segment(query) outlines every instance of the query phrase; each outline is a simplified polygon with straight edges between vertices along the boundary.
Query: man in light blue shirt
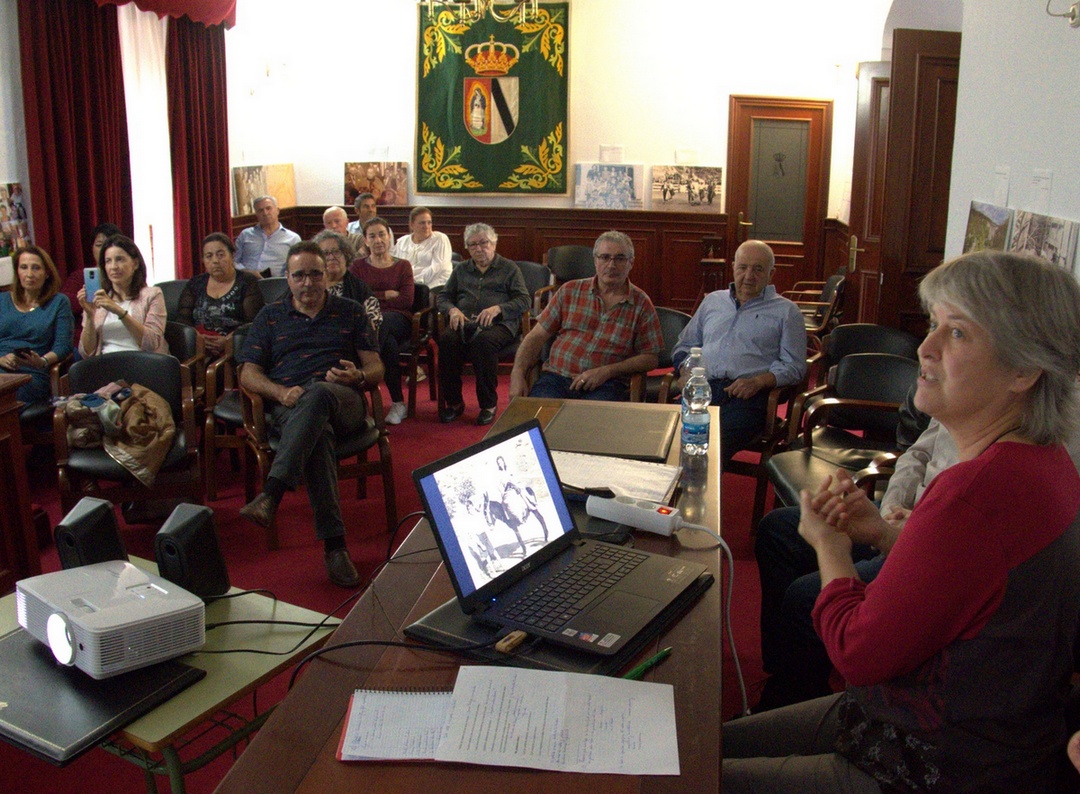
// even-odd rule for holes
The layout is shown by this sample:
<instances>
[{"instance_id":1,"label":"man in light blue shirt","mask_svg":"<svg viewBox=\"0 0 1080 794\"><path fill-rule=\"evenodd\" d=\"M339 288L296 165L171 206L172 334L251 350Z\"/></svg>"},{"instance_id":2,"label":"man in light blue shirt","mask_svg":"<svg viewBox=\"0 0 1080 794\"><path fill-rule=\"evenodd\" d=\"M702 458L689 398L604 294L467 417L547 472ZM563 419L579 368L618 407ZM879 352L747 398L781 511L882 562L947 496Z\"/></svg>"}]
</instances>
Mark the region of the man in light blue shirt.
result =
<instances>
[{"instance_id":1,"label":"man in light blue shirt","mask_svg":"<svg viewBox=\"0 0 1080 794\"><path fill-rule=\"evenodd\" d=\"M255 200L253 205L258 222L257 226L244 229L236 239L236 251L234 259L236 267L263 275L284 276L287 256L290 247L301 240L300 236L282 226L278 221L279 210L276 199L271 196L261 196Z\"/></svg>"},{"instance_id":2,"label":"man in light blue shirt","mask_svg":"<svg viewBox=\"0 0 1080 794\"><path fill-rule=\"evenodd\" d=\"M713 394L712 403L721 407L722 459L724 465L738 451L747 447L764 428L769 391L774 387L798 383L806 373L807 336L803 317L795 303L778 295L769 283L775 262L771 248L761 241L749 240L739 247L734 258L732 283L728 290L718 290L706 296L691 321L683 331L673 352L673 362L677 369L693 347L701 347L703 361Z\"/></svg>"}]
</instances>

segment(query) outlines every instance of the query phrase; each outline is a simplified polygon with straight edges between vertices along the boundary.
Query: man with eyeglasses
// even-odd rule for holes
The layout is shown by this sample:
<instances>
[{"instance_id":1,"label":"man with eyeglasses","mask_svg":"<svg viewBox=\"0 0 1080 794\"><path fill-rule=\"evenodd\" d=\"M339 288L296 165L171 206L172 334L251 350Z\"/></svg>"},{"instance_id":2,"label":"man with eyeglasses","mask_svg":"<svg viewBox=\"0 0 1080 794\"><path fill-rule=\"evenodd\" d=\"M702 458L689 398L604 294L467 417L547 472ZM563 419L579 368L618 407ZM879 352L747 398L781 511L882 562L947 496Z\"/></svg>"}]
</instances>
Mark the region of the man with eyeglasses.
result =
<instances>
[{"instance_id":1,"label":"man with eyeglasses","mask_svg":"<svg viewBox=\"0 0 1080 794\"><path fill-rule=\"evenodd\" d=\"M359 390L382 381L383 371L377 338L361 304L327 293L326 261L318 243L305 240L290 247L286 263L289 292L280 300L266 305L255 318L239 356L241 385L266 399L271 421L281 439L263 492L241 509L241 515L265 527L271 524L284 493L304 483L314 514L316 536L324 541L324 559L331 583L344 587L356 587L361 580L348 554L338 496L335 439L353 436L365 423L365 403Z\"/></svg>"},{"instance_id":2,"label":"man with eyeglasses","mask_svg":"<svg viewBox=\"0 0 1080 794\"><path fill-rule=\"evenodd\" d=\"M510 381L510 396L550 397L567 399L626 400L629 396L629 378L636 373L645 373L657 366L663 347L663 338L658 316L648 295L628 280L634 259L634 247L629 237L619 231L608 231L598 237L592 250L597 274L592 278L569 281L558 290L518 349ZM543 348L552 339L550 353L537 380L530 389L527 383L528 372L539 362Z\"/></svg>"},{"instance_id":3,"label":"man with eyeglasses","mask_svg":"<svg viewBox=\"0 0 1080 794\"><path fill-rule=\"evenodd\" d=\"M496 253L497 235L491 226L479 222L466 227L464 237L470 258L454 268L437 301L438 312L447 315L448 326L439 337L439 385L441 393L440 420L445 423L453 422L465 412L462 391L462 372L465 361L472 362L476 378L476 392L480 410L476 423L484 426L494 422L497 406L497 372L499 352L514 341L520 331L521 317L529 307L530 298L522 275L516 263Z\"/></svg>"},{"instance_id":4,"label":"man with eyeglasses","mask_svg":"<svg viewBox=\"0 0 1080 794\"><path fill-rule=\"evenodd\" d=\"M727 290L717 290L707 295L682 333L673 352L673 362L677 370L693 347L701 347L703 363L712 389L712 404L720 406L722 464L726 464L736 452L747 447L765 427L768 394L773 387L799 383L805 374L807 337L802 314L793 302L777 294L770 281L775 261L772 249L762 241L748 240L737 249L733 264L733 281Z\"/></svg>"}]
</instances>

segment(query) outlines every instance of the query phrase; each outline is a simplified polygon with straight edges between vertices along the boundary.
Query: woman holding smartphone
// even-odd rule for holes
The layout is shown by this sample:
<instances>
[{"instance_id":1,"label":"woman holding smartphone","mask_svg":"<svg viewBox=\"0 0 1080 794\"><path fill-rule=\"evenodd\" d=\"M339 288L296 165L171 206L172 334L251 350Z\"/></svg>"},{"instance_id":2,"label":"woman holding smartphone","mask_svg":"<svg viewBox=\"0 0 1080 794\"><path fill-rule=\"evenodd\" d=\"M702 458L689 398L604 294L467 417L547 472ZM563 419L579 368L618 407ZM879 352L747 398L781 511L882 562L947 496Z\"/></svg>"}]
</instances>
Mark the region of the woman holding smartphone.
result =
<instances>
[{"instance_id":1,"label":"woman holding smartphone","mask_svg":"<svg viewBox=\"0 0 1080 794\"><path fill-rule=\"evenodd\" d=\"M51 365L72 353L73 316L68 298L59 292L61 284L57 269L47 252L34 245L16 251L13 262L16 279L11 292L0 293L0 369L31 374L32 380L18 389L17 398L26 403L48 400L51 396L48 370Z\"/></svg>"},{"instance_id":2,"label":"woman holding smartphone","mask_svg":"<svg viewBox=\"0 0 1080 794\"><path fill-rule=\"evenodd\" d=\"M84 310L84 327L78 350L84 357L126 350L140 350L167 354L169 350L164 338L166 311L163 295L160 288L146 284L147 270L143 257L134 241L122 235L116 235L107 240L102 250L100 262L100 288L88 295L88 286L79 290L78 299ZM85 282L93 287L95 273L87 268Z\"/></svg>"}]
</instances>

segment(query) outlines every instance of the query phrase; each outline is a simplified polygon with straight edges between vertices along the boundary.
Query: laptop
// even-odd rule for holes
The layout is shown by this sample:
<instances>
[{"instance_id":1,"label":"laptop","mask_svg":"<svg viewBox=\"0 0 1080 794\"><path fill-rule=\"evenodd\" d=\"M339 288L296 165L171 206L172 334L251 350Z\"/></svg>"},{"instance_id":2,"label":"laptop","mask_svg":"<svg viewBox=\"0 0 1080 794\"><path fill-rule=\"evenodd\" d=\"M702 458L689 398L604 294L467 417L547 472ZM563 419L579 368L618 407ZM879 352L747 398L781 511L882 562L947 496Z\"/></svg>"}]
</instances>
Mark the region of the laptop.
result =
<instances>
[{"instance_id":1,"label":"laptop","mask_svg":"<svg viewBox=\"0 0 1080 794\"><path fill-rule=\"evenodd\" d=\"M602 655L616 654L708 570L701 564L587 539L580 534L564 497L559 479L538 421L534 419L414 471L413 476L462 611L486 624L524 631L557 644Z\"/></svg>"}]
</instances>

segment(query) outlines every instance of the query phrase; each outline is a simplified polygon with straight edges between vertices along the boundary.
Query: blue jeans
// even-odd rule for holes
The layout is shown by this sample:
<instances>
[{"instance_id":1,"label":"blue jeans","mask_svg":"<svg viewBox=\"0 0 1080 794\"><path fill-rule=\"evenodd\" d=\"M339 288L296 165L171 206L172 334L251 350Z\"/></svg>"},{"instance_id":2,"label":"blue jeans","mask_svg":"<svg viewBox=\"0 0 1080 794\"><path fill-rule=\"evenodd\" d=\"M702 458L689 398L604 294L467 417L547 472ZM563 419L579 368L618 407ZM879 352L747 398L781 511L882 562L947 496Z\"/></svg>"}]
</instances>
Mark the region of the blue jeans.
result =
<instances>
[{"instance_id":1,"label":"blue jeans","mask_svg":"<svg viewBox=\"0 0 1080 794\"><path fill-rule=\"evenodd\" d=\"M732 379L710 379L709 383L712 393L711 405L720 406L721 420L721 450L723 467L739 451L747 448L754 439L765 429L769 390L763 389L749 399L732 398L724 389L731 385Z\"/></svg>"},{"instance_id":2,"label":"blue jeans","mask_svg":"<svg viewBox=\"0 0 1080 794\"><path fill-rule=\"evenodd\" d=\"M578 390L571 390L572 378L549 372L542 372L529 392L529 397L618 401L626 401L629 397L629 387L627 383L616 378L610 379L600 386L590 391Z\"/></svg>"},{"instance_id":3,"label":"blue jeans","mask_svg":"<svg viewBox=\"0 0 1080 794\"><path fill-rule=\"evenodd\" d=\"M763 669L773 677L769 684L769 706L797 702L831 693L829 682L832 666L823 643L814 629L811 612L822 587L815 552L798 534L799 507L785 507L771 511L760 522L756 533L755 550L761 587L761 632ZM852 554L860 579L867 583L873 580L883 565L884 556L870 546L855 543Z\"/></svg>"}]
</instances>

